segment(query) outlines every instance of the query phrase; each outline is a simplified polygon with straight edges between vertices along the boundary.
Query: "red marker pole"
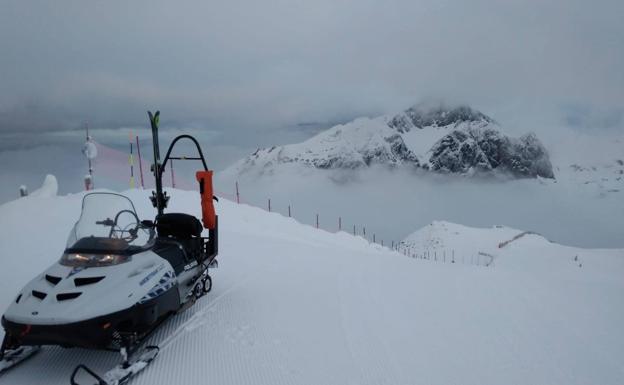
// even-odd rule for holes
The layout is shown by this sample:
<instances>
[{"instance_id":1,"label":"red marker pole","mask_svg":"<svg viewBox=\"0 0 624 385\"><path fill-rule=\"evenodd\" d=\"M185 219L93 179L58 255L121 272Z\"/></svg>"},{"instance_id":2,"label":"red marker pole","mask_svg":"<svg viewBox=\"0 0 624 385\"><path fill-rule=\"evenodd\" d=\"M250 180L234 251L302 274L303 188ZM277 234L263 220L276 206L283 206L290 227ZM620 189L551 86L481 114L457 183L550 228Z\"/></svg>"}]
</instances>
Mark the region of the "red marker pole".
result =
<instances>
[{"instance_id":1,"label":"red marker pole","mask_svg":"<svg viewBox=\"0 0 624 385\"><path fill-rule=\"evenodd\" d=\"M171 164L170 168L171 172L171 177L172 187L175 188L174 170L173 165L173 161L171 158Z\"/></svg>"},{"instance_id":2,"label":"red marker pole","mask_svg":"<svg viewBox=\"0 0 624 385\"><path fill-rule=\"evenodd\" d=\"M139 140L138 136L136 136L136 142L137 152L139 163L140 178L141 182L141 186L143 189L145 188L144 183L142 166L141 155L140 151Z\"/></svg>"}]
</instances>

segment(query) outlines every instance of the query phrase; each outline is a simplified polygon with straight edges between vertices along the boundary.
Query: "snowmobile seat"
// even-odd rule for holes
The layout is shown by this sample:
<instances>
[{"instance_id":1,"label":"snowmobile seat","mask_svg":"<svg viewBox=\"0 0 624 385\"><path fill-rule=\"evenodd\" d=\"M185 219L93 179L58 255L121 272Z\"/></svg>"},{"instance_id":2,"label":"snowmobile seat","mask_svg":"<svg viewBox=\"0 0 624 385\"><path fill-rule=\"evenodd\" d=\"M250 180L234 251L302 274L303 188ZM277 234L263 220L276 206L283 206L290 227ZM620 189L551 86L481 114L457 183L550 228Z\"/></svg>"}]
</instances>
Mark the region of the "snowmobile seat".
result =
<instances>
[{"instance_id":1,"label":"snowmobile seat","mask_svg":"<svg viewBox=\"0 0 624 385\"><path fill-rule=\"evenodd\" d=\"M167 237L171 236L178 239L189 239L195 237L200 237L203 229L201 222L195 217L191 215L183 213L168 213L159 215L156 219L156 226L159 237Z\"/></svg>"}]
</instances>

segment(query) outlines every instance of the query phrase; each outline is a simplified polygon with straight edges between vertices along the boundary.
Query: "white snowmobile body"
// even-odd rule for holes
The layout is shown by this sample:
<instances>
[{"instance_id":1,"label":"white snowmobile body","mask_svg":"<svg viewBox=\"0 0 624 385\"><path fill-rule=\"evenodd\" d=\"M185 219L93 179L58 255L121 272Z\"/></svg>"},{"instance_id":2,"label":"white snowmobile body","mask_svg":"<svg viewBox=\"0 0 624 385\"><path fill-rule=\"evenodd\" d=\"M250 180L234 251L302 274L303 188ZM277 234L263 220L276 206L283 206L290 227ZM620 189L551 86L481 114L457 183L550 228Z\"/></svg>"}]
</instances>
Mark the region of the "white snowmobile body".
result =
<instances>
[{"instance_id":1,"label":"white snowmobile body","mask_svg":"<svg viewBox=\"0 0 624 385\"><path fill-rule=\"evenodd\" d=\"M85 195L81 216L71 232L62 258L28 283L19 293L2 318L2 325L16 345L57 345L70 347L107 348L121 345L123 338L139 339L167 316L179 310L186 302L192 301L210 287L204 287L210 258L196 258L203 255L196 250L205 250L204 240L201 236L201 223L194 217L184 214L165 214L157 218L156 223L139 221L131 201L123 196L111 193L93 193Z\"/></svg>"}]
</instances>

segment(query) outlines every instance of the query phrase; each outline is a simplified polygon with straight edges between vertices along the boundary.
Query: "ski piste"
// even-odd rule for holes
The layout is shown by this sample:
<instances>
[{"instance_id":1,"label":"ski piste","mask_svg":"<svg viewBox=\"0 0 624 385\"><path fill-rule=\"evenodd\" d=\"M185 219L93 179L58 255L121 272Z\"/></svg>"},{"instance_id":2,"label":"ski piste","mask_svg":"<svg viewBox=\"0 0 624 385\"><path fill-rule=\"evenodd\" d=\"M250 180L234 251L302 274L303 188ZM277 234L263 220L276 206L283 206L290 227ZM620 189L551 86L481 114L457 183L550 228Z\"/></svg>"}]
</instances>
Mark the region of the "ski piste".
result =
<instances>
[{"instance_id":1,"label":"ski piste","mask_svg":"<svg viewBox=\"0 0 624 385\"><path fill-rule=\"evenodd\" d=\"M79 364L69 377L72 384L77 384L86 376L90 382L99 385L117 385L126 383L154 360L160 350L158 346L145 346L151 335L170 317L188 309L211 290L213 284L208 270L218 266L218 219L213 206L212 171L208 169L199 143L191 135L180 135L173 139L161 164L158 140L159 110L154 114L148 112L153 135L155 188L150 199L158 214L154 220L140 220L132 201L123 195L109 192L91 192L83 196L81 214L71 231L62 257L23 288L1 319L5 334L0 351L0 373L9 370L39 351L42 346L56 346L120 352L122 362L101 376L86 365ZM162 177L168 160L200 160L204 169L196 172L201 200L202 221L188 213L164 213L170 198L162 188ZM196 146L198 156L171 157L175 145L181 139L190 140ZM208 229L208 237L201 235L204 229Z\"/></svg>"},{"instance_id":2,"label":"ski piste","mask_svg":"<svg viewBox=\"0 0 624 385\"><path fill-rule=\"evenodd\" d=\"M149 365L161 351L165 351L168 346L182 336L185 332L189 331L189 326L195 323L199 319L206 316L211 308L219 302L219 300L244 283L240 282L239 284L229 288L213 299L211 303L205 308L197 312L187 320L180 325L157 345L149 345L133 355L134 357L128 358L123 351L122 354L124 361L100 376L99 374L85 365L78 365L72 374L70 380L71 385L119 385L125 384ZM77 381L79 374L96 381L87 384L83 384ZM202 296L211 291L208 287L208 291L204 292Z\"/></svg>"}]
</instances>

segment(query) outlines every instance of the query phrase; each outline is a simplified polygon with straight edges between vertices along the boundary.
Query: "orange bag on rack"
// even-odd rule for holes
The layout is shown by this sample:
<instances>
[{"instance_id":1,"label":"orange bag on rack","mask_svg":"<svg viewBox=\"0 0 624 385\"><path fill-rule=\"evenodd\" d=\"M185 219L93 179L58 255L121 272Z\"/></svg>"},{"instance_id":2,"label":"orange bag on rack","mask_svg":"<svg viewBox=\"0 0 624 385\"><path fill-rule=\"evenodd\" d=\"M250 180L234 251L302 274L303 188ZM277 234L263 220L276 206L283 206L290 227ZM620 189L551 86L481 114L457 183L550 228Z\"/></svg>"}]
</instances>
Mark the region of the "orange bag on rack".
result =
<instances>
[{"instance_id":1,"label":"orange bag on rack","mask_svg":"<svg viewBox=\"0 0 624 385\"><path fill-rule=\"evenodd\" d=\"M199 183L200 188L202 211L202 220L204 228L212 230L216 225L216 215L213 203L213 192L212 179L213 171L209 170L207 171L200 171L196 172L196 178Z\"/></svg>"}]
</instances>

